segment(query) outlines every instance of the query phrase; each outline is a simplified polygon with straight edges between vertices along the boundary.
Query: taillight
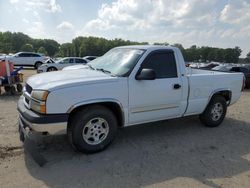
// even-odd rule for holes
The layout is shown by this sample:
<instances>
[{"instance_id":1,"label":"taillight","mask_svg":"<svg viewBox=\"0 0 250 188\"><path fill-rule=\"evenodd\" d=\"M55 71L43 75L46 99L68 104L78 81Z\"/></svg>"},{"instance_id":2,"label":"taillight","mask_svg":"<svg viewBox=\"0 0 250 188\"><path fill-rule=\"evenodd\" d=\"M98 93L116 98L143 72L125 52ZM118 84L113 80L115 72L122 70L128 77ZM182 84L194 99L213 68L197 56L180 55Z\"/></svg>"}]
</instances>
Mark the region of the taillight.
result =
<instances>
[{"instance_id":1,"label":"taillight","mask_svg":"<svg viewBox=\"0 0 250 188\"><path fill-rule=\"evenodd\" d=\"M244 75L243 78L242 88L241 91L243 91L245 87L245 83L246 79Z\"/></svg>"}]
</instances>

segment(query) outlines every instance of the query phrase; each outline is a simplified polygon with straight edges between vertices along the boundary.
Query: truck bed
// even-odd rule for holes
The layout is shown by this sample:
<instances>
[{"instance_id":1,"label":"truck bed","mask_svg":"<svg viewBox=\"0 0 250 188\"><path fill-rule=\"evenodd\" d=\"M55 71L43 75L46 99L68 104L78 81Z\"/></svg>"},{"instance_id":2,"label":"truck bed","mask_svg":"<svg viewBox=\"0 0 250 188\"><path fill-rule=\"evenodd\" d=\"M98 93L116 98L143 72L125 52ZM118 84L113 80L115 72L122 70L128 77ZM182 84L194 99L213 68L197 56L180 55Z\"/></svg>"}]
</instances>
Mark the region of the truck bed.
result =
<instances>
[{"instance_id":1,"label":"truck bed","mask_svg":"<svg viewBox=\"0 0 250 188\"><path fill-rule=\"evenodd\" d=\"M189 84L189 85L188 107L185 116L188 115L197 114L202 113L205 109L206 106L214 92L221 90L225 90L229 92L230 92L231 98L230 105L234 103L238 100L241 95L241 90L242 86L243 85L238 83L243 83L242 77L243 79L242 73L231 73L214 71L197 69L187 68L187 76Z\"/></svg>"},{"instance_id":2,"label":"truck bed","mask_svg":"<svg viewBox=\"0 0 250 188\"><path fill-rule=\"evenodd\" d=\"M198 75L224 75L233 74L235 73L222 72L209 70L205 70L193 68L188 67L187 70L186 68L187 74L188 76L193 75L191 76Z\"/></svg>"}]
</instances>

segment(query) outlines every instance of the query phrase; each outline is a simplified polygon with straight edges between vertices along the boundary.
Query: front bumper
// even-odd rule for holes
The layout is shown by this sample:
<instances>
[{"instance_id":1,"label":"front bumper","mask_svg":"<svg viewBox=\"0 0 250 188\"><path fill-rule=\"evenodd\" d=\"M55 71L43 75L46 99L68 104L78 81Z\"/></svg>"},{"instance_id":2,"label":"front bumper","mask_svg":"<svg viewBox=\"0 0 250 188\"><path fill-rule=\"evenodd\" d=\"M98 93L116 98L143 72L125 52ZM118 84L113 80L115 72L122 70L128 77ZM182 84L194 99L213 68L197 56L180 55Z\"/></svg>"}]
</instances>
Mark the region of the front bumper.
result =
<instances>
[{"instance_id":1,"label":"front bumper","mask_svg":"<svg viewBox=\"0 0 250 188\"><path fill-rule=\"evenodd\" d=\"M33 131L43 133L48 133L52 135L59 134L65 134L67 129L68 115L69 114L46 114L44 115L36 113L32 111L25 106L22 98L20 98L18 102L17 108L19 113L19 129L27 135L27 131Z\"/></svg>"},{"instance_id":2,"label":"front bumper","mask_svg":"<svg viewBox=\"0 0 250 188\"><path fill-rule=\"evenodd\" d=\"M46 71L39 69L37 69L37 73L41 73L46 72Z\"/></svg>"}]
</instances>

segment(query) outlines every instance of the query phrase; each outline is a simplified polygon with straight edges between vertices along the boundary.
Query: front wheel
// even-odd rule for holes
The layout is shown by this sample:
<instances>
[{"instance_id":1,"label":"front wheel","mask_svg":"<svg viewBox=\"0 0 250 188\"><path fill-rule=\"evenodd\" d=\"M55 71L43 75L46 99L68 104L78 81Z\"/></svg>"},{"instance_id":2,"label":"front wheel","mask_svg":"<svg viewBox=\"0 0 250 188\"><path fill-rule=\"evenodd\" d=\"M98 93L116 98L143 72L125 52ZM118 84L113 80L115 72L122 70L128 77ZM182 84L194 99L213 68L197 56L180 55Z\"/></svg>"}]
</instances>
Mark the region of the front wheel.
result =
<instances>
[{"instance_id":1,"label":"front wheel","mask_svg":"<svg viewBox=\"0 0 250 188\"><path fill-rule=\"evenodd\" d=\"M203 113L199 116L200 119L203 124L208 127L216 127L220 125L224 119L226 114L227 108L227 106L225 98L222 96L217 95L213 97Z\"/></svg>"},{"instance_id":2,"label":"front wheel","mask_svg":"<svg viewBox=\"0 0 250 188\"><path fill-rule=\"evenodd\" d=\"M57 68L53 67L49 67L47 70L47 72L57 71Z\"/></svg>"},{"instance_id":3,"label":"front wheel","mask_svg":"<svg viewBox=\"0 0 250 188\"><path fill-rule=\"evenodd\" d=\"M75 113L73 116L67 131L69 140L73 146L75 148L79 151L85 153L93 153L98 152L104 149L114 140L117 130L117 120L112 111L105 107L97 105L93 106L89 106Z\"/></svg>"}]
</instances>

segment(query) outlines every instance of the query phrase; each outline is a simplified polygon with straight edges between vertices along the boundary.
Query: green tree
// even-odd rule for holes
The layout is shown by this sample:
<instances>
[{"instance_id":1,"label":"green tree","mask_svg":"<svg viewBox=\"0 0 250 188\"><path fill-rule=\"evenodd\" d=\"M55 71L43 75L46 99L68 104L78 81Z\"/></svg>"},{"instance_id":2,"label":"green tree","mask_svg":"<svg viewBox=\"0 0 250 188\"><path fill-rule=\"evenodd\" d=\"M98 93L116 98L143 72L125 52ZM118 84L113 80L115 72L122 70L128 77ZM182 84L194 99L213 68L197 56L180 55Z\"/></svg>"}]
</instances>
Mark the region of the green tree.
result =
<instances>
[{"instance_id":1,"label":"green tree","mask_svg":"<svg viewBox=\"0 0 250 188\"><path fill-rule=\"evenodd\" d=\"M246 56L245 61L246 63L250 63L250 52L248 52Z\"/></svg>"},{"instance_id":2,"label":"green tree","mask_svg":"<svg viewBox=\"0 0 250 188\"><path fill-rule=\"evenodd\" d=\"M24 44L21 48L22 51L29 52L33 52L34 50L33 45L31 44Z\"/></svg>"},{"instance_id":3,"label":"green tree","mask_svg":"<svg viewBox=\"0 0 250 188\"><path fill-rule=\"evenodd\" d=\"M156 45L160 45L167 46L170 44L168 42L158 43L160 42L156 42L152 44Z\"/></svg>"},{"instance_id":4,"label":"green tree","mask_svg":"<svg viewBox=\"0 0 250 188\"><path fill-rule=\"evenodd\" d=\"M54 40L48 39L44 39L44 47L47 52L49 56L54 56L56 53L57 51L58 53L59 49L60 44Z\"/></svg>"},{"instance_id":5,"label":"green tree","mask_svg":"<svg viewBox=\"0 0 250 188\"><path fill-rule=\"evenodd\" d=\"M40 47L37 51L37 52L42 54L47 55L47 52L44 47Z\"/></svg>"}]
</instances>

